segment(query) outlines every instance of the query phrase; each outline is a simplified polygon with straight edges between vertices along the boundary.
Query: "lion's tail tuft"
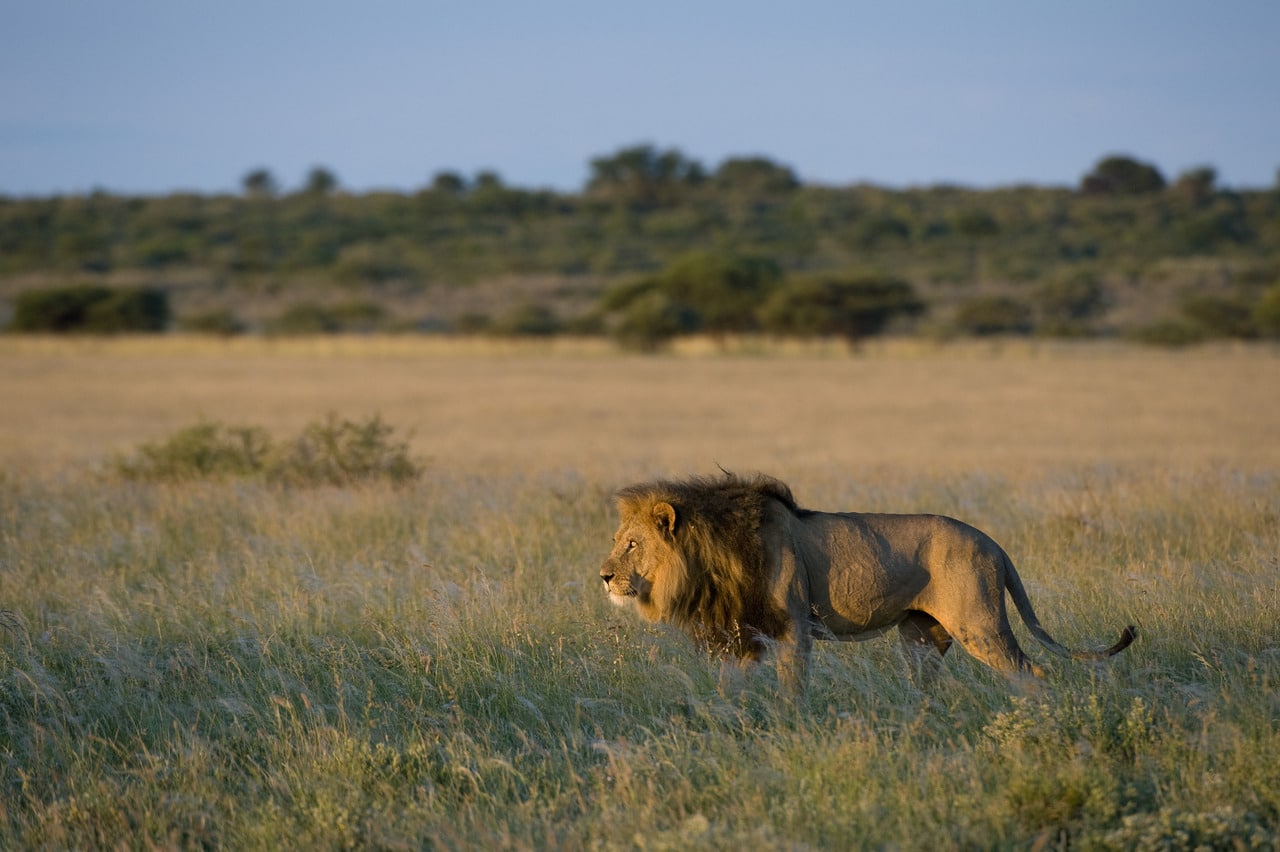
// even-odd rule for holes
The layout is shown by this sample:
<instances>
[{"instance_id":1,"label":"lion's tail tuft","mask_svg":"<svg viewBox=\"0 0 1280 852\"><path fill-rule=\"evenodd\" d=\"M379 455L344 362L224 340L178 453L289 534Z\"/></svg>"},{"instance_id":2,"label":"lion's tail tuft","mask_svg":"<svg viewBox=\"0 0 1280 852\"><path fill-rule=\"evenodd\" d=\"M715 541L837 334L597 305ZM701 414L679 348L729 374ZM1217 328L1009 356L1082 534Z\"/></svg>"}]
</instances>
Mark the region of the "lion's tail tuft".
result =
<instances>
[{"instance_id":1,"label":"lion's tail tuft","mask_svg":"<svg viewBox=\"0 0 1280 852\"><path fill-rule=\"evenodd\" d=\"M1131 625L1125 627L1116 643L1105 649L1074 650L1066 648L1052 638L1039 622L1022 582L1006 553L1005 557L1006 577L1006 588L1024 622L1030 631L1041 644L1055 654L1077 660L1101 660L1119 653L1129 646L1137 637L1137 628Z\"/></svg>"}]
</instances>

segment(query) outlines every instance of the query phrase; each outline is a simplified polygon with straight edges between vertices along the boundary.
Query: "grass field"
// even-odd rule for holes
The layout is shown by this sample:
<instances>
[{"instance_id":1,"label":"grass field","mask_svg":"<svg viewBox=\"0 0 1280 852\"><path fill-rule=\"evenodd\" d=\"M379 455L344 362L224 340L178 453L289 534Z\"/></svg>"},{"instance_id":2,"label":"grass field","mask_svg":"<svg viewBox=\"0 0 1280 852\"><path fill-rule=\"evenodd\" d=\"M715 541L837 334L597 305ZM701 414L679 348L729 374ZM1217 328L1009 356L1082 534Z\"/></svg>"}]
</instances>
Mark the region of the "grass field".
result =
<instances>
[{"instance_id":1,"label":"grass field","mask_svg":"<svg viewBox=\"0 0 1280 852\"><path fill-rule=\"evenodd\" d=\"M1106 849L1277 848L1280 825L1280 378L1280 354L1270 347L1173 351L1059 344L877 344L852 357L835 347L693 346L656 358L625 356L587 344L502 347L389 339L306 341L0 341L0 848L1060 848ZM1048 630L1071 646L1109 643L1124 623L1140 626L1138 643L1104 665L1061 662L1022 642L1050 672L1041 685L1010 684L957 651L928 690L913 687L893 638L818 649L809 693L796 702L778 696L768 669L742 694L718 694L715 665L666 628L643 625L604 602L595 574L613 528L610 491L640 477L714 472L716 467L780 475L811 508L945 512L985 528L1012 553ZM381 417L409 438L425 472L411 485L285 487L252 480L146 482L116 476L110 459L205 418L287 434L328 414Z\"/></svg>"}]
</instances>

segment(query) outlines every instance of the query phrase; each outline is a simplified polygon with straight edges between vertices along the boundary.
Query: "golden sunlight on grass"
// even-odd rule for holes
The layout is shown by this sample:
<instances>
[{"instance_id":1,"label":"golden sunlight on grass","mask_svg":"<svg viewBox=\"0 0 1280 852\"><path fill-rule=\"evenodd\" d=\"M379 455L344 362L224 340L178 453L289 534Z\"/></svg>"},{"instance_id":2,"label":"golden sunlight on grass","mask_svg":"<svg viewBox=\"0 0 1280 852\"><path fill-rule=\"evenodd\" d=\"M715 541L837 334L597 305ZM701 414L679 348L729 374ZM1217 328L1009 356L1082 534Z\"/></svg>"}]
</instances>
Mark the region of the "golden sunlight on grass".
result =
<instances>
[{"instance_id":1,"label":"golden sunlight on grass","mask_svg":"<svg viewBox=\"0 0 1280 852\"><path fill-rule=\"evenodd\" d=\"M0 784L0 848L953 848L1274 848L1280 817L1280 654L1275 627L1280 615L1280 358L1268 347L1159 351L1107 345L882 343L851 355L839 347L692 342L663 357L628 357L589 343L520 346L410 339L65 341L0 338ZM1134 646L1103 664L1053 660L1028 640L1023 647L1049 671L1038 684L1010 683L956 649L927 688L912 682L895 636L859 643L818 643L806 695L782 698L770 663L740 695L718 692L718 665L669 626L645 624L605 602L597 575L615 520L608 495L635 476L713 471L715 464L781 475L811 508L950 513L991 532L1009 551L1048 630L1067 645L1097 645L1125 622L1140 627ZM174 436L197 421L260 427L282 442L329 414L362 422L376 413L428 459L421 476L310 480L259 476L122 476L109 457Z\"/></svg>"}]
</instances>

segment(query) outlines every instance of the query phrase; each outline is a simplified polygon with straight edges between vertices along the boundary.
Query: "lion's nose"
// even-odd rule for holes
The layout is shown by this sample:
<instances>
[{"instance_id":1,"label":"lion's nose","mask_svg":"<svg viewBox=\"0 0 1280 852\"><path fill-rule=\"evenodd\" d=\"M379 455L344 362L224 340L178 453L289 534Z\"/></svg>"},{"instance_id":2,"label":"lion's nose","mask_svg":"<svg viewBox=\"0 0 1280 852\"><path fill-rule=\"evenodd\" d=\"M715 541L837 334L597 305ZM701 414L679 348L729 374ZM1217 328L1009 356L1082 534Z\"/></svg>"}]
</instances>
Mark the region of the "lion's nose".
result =
<instances>
[{"instance_id":1,"label":"lion's nose","mask_svg":"<svg viewBox=\"0 0 1280 852\"><path fill-rule=\"evenodd\" d=\"M600 573L601 578L605 585L608 586L615 575L613 573L603 569Z\"/></svg>"}]
</instances>

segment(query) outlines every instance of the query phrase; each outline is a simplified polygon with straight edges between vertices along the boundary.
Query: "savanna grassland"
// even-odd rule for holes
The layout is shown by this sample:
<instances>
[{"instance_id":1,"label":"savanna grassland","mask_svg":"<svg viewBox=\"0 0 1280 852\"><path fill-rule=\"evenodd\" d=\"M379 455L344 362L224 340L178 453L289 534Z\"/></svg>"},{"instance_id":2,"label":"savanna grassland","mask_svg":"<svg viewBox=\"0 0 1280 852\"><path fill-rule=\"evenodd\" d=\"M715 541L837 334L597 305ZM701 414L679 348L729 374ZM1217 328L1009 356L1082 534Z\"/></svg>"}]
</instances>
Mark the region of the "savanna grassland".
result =
<instances>
[{"instance_id":1,"label":"savanna grassland","mask_svg":"<svg viewBox=\"0 0 1280 852\"><path fill-rule=\"evenodd\" d=\"M1157 351L1114 344L881 342L851 355L840 346L682 345L662 356L621 355L601 343L481 344L402 339L62 340L0 338L0 848L1054 848L1107 849L1276 848L1280 824L1280 353L1262 345ZM1141 630L1135 646L1102 665L1056 660L1017 632L1048 676L1040 684L1010 683L954 650L935 684L914 686L893 637L818 649L807 695L782 698L767 667L742 694L717 692L717 667L667 628L645 625L604 601L596 574L614 525L609 493L640 477L714 472L717 467L781 476L810 508L951 513L988 531L1010 551L1050 632L1073 647L1108 644L1126 622ZM295 484L250 476L124 476L121 461L199 421L251 426L285 437L328 416L378 416L405 441L421 473L408 481Z\"/></svg>"}]
</instances>

